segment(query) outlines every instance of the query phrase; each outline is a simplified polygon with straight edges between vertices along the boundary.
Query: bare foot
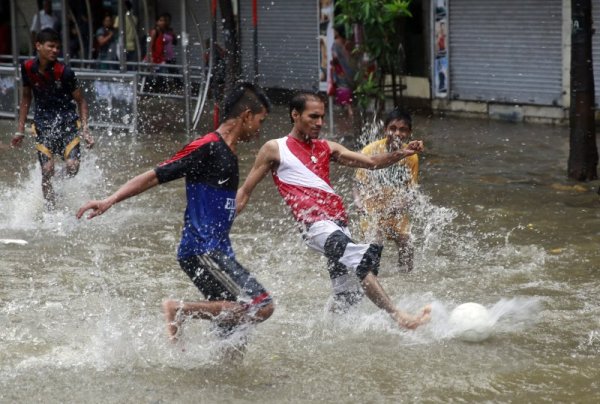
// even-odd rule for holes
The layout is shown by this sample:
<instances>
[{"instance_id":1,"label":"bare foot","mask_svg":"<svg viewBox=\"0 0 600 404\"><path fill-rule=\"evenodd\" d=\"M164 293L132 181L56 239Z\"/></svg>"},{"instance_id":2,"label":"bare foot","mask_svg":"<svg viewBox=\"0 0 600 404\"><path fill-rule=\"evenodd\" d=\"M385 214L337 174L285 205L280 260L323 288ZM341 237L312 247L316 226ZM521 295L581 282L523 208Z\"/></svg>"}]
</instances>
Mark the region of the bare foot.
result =
<instances>
[{"instance_id":1,"label":"bare foot","mask_svg":"<svg viewBox=\"0 0 600 404\"><path fill-rule=\"evenodd\" d=\"M406 313L399 310L392 314L392 318L396 321L399 326L409 329L415 329L420 326L430 321L431 305L426 305L422 310L421 315L410 315Z\"/></svg>"},{"instance_id":2,"label":"bare foot","mask_svg":"<svg viewBox=\"0 0 600 404\"><path fill-rule=\"evenodd\" d=\"M162 307L166 323L167 323L167 330L169 337L170 341L176 342L180 326L181 326L182 322L181 318L179 314L180 307L180 303L175 300L166 300L162 303Z\"/></svg>"}]
</instances>

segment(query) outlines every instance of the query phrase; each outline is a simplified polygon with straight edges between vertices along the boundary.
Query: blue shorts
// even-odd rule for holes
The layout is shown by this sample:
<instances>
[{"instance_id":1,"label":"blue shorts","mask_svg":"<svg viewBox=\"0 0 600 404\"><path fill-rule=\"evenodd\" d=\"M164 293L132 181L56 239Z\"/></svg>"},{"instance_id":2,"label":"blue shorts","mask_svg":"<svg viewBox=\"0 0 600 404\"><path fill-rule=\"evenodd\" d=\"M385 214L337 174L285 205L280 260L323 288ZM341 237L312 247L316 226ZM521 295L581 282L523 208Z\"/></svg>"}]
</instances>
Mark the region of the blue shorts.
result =
<instances>
[{"instance_id":1,"label":"blue shorts","mask_svg":"<svg viewBox=\"0 0 600 404\"><path fill-rule=\"evenodd\" d=\"M36 125L34 128L36 135L36 149L38 152L38 158L42 166L53 158L54 155L60 155L63 160L73 159L80 160L80 154L79 122L78 120L52 126L53 127L44 127Z\"/></svg>"},{"instance_id":2,"label":"blue shorts","mask_svg":"<svg viewBox=\"0 0 600 404\"><path fill-rule=\"evenodd\" d=\"M254 311L272 302L272 298L260 283L243 267L234 259L217 250L205 254L193 256L179 260L179 264L207 300L212 301L226 300L239 302L247 306L249 311Z\"/></svg>"}]
</instances>

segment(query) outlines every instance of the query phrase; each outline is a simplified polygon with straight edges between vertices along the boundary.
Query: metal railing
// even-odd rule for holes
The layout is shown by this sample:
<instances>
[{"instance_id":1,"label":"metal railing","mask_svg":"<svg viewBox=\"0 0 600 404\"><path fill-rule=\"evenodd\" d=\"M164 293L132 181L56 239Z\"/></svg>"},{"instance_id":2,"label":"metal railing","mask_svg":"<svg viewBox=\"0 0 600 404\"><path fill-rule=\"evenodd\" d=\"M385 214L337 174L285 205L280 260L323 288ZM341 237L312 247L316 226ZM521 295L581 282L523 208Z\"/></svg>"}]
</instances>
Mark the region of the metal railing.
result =
<instances>
[{"instance_id":1,"label":"metal railing","mask_svg":"<svg viewBox=\"0 0 600 404\"><path fill-rule=\"evenodd\" d=\"M135 82L134 98L136 103L138 96L157 96L184 100L185 106L185 122L186 132L190 132L192 125L196 127L206 101L212 69L214 38L210 38L209 67L190 65L188 54L189 37L186 24L186 14L191 13L200 40L201 52L205 53L204 44L193 8L188 7L188 0L180 0L180 5L182 23L181 30L181 64L158 65L141 61L140 38L136 38L136 54L137 62L128 62L126 58L124 38L127 13L124 8L124 0L118 0L119 33L118 37L120 53L118 61L103 61L91 59L91 43L87 44L87 59L74 59L69 53L68 47L64 47L64 62L73 67L79 78L88 77L121 79L121 83ZM16 0L10 0L13 55L0 55L0 75L6 88L0 103L0 116L18 118L19 96L18 85L20 81L19 65L21 61L29 57L18 56L16 39L17 13L21 12ZM162 93L156 91L158 87L150 88L148 84L158 81L181 81L180 94L170 92ZM75 17L69 8L66 0L61 0L61 22L63 27L68 26L69 12L72 19ZM142 0L145 34L149 33L148 5L146 0ZM93 34L91 24L91 10L89 0L85 0L86 11L88 18L88 36L91 40ZM82 53L85 48L80 30L77 29L78 42ZM62 31L62 44L68 43L67 29ZM110 81L108 88L118 88L116 82ZM100 85L100 93L107 95L106 87ZM97 69L101 66L115 67L115 70ZM123 123L115 122L115 127L121 127ZM12 99L12 109L8 104L8 99ZM196 105L193 112L191 103L195 101ZM197 88L197 96L191 92ZM12 97L3 97L11 92ZM133 75L135 79L129 79Z\"/></svg>"},{"instance_id":2,"label":"metal railing","mask_svg":"<svg viewBox=\"0 0 600 404\"><path fill-rule=\"evenodd\" d=\"M186 121L196 127L208 94L209 80L212 64L207 67L199 66L188 66L190 72L187 85L182 79L183 65L171 64L156 64L144 62L127 62L125 65L127 69L126 73L121 72L121 62L92 59L71 59L70 64L84 88L86 100L90 106L89 126L121 128L136 132L138 115L137 106L140 97L156 97L180 100L196 104L194 111L186 107ZM20 69L13 64L11 55L0 55L0 117L17 119L19 106ZM18 57L19 63L30 57Z\"/></svg>"}]
</instances>

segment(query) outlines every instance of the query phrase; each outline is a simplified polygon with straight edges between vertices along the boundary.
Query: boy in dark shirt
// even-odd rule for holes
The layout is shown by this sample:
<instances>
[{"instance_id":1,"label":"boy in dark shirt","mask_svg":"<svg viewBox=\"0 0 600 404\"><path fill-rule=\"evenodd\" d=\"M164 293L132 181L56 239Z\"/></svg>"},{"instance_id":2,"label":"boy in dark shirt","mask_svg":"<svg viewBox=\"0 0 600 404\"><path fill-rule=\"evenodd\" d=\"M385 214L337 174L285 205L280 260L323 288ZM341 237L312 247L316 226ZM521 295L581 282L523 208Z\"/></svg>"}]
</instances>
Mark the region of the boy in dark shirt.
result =
<instances>
[{"instance_id":1,"label":"boy in dark shirt","mask_svg":"<svg viewBox=\"0 0 600 404\"><path fill-rule=\"evenodd\" d=\"M31 103L35 99L34 122L34 129L36 136L36 147L42 171L42 191L48 207L54 208L55 198L51 180L54 174L54 157L57 153L66 163L66 174L74 177L79 170L80 152L80 131L89 148L95 143L88 130L88 106L74 73L69 67L57 61L60 50L60 36L55 30L48 28L38 32L36 43L37 57L23 62L21 66L22 90L17 131L12 140L12 146L20 146L23 140L25 124Z\"/></svg>"},{"instance_id":2,"label":"boy in dark shirt","mask_svg":"<svg viewBox=\"0 0 600 404\"><path fill-rule=\"evenodd\" d=\"M181 302L177 300L167 300L162 304L170 338L176 341L184 316L211 320L225 335L243 324L262 322L271 316L274 306L270 295L254 276L236 261L229 237L229 232L236 213L235 197L239 182L238 160L236 150L238 142L251 140L256 137L271 105L261 90L249 83L241 83L236 86L224 102L224 119L218 129L189 143L172 157L154 168L131 179L110 196L102 200L89 201L79 209L76 217L80 218L90 209L89 219L100 215L116 203L139 194L157 185L185 177L187 203L181 240L177 256L180 266L204 296L206 300L194 302Z\"/></svg>"}]
</instances>

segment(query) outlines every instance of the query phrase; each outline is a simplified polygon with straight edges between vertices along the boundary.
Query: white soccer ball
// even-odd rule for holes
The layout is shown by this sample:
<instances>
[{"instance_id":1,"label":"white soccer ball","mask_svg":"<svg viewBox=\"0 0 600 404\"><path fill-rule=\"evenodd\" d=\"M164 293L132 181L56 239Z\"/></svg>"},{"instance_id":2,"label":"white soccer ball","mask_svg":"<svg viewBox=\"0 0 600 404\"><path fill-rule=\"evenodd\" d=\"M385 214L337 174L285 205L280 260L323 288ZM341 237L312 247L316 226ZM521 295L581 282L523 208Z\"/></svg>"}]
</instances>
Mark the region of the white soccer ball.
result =
<instances>
[{"instance_id":1,"label":"white soccer ball","mask_svg":"<svg viewBox=\"0 0 600 404\"><path fill-rule=\"evenodd\" d=\"M491 335L494 323L487 309L483 305L476 303L470 302L459 305L451 312L449 320L452 335L461 340L471 342L479 342L487 339Z\"/></svg>"}]
</instances>

